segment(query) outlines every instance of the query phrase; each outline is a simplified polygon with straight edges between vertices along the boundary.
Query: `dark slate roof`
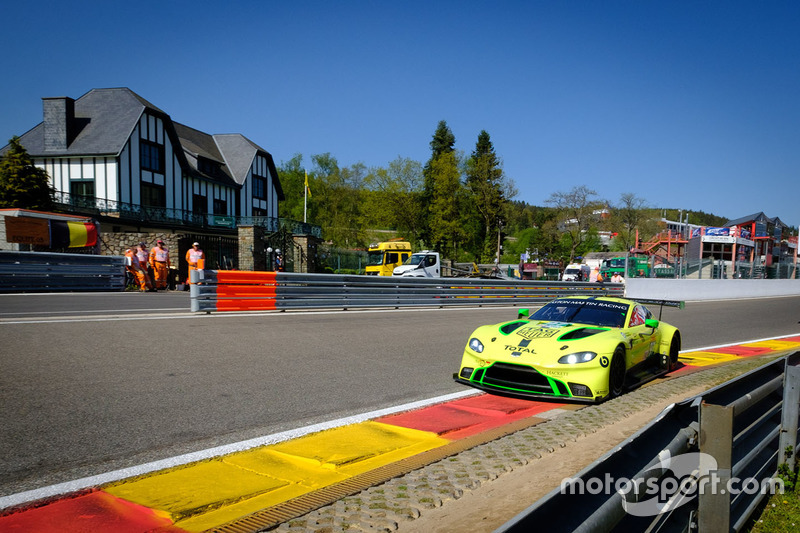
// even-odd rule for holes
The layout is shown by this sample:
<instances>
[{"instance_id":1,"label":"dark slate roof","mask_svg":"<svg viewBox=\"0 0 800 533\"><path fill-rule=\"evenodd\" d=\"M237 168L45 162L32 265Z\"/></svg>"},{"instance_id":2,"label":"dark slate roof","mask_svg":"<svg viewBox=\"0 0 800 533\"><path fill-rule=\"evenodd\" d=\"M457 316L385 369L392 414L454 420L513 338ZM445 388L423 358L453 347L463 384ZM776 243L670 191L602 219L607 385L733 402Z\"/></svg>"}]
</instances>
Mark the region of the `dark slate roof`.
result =
<instances>
[{"instance_id":1,"label":"dark slate roof","mask_svg":"<svg viewBox=\"0 0 800 533\"><path fill-rule=\"evenodd\" d=\"M753 222L768 221L769 219L763 212L759 212L748 216L733 220L730 220L723 225L726 227L738 226L749 222Z\"/></svg>"},{"instance_id":2,"label":"dark slate roof","mask_svg":"<svg viewBox=\"0 0 800 533\"><path fill-rule=\"evenodd\" d=\"M186 161L191 170L199 176L234 187L241 184L233 176L230 169L227 165L225 159L219 150L213 136L179 123L172 122L181 147L186 155ZM198 167L198 156L216 163L215 167L219 172L210 173Z\"/></svg>"},{"instance_id":3,"label":"dark slate roof","mask_svg":"<svg viewBox=\"0 0 800 533\"><path fill-rule=\"evenodd\" d=\"M42 122L19 138L31 157L45 157L79 155L119 155L145 108L149 108L156 114L167 116L166 114L127 88L114 88L110 89L93 89L75 101L75 117L77 125L77 134L66 150L44 151L44 128Z\"/></svg>"},{"instance_id":4,"label":"dark slate roof","mask_svg":"<svg viewBox=\"0 0 800 533\"><path fill-rule=\"evenodd\" d=\"M781 221L778 217L774 217L771 221L775 226L780 227L788 227L786 224Z\"/></svg>"},{"instance_id":5,"label":"dark slate roof","mask_svg":"<svg viewBox=\"0 0 800 533\"><path fill-rule=\"evenodd\" d=\"M284 195L278 174L271 154L241 134L218 134L213 136L236 182L243 184L257 154L260 153L267 161L270 173L274 178L273 182L279 199L284 201Z\"/></svg>"}]
</instances>

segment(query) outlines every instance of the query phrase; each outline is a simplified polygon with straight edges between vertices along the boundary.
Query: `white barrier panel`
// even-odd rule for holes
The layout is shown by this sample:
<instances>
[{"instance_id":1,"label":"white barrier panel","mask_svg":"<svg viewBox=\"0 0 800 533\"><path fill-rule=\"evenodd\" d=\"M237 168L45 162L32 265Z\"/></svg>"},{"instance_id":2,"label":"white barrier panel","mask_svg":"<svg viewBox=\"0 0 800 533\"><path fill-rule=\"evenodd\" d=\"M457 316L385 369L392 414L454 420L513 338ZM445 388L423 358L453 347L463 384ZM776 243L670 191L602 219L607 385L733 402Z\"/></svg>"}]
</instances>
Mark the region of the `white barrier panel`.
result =
<instances>
[{"instance_id":1,"label":"white barrier panel","mask_svg":"<svg viewBox=\"0 0 800 533\"><path fill-rule=\"evenodd\" d=\"M800 295L800 280L784 279L736 279L708 280L688 279L684 280L672 279L630 278L626 280L625 296L631 298L666 299L691 301L695 300L730 299L768 297Z\"/></svg>"}]
</instances>

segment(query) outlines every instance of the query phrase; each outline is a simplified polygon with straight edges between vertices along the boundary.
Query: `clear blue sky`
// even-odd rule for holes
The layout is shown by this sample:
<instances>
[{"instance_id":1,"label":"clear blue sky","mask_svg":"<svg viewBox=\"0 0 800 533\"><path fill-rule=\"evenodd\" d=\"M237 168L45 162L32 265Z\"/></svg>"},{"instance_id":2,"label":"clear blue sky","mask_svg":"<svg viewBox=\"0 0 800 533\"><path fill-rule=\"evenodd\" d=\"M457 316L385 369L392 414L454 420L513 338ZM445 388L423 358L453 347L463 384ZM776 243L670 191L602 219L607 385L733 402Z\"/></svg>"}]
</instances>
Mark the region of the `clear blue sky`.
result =
<instances>
[{"instance_id":1,"label":"clear blue sky","mask_svg":"<svg viewBox=\"0 0 800 533\"><path fill-rule=\"evenodd\" d=\"M0 144L41 122L41 97L80 96L94 88L127 86L167 112L174 120L209 133L240 132L271 152L278 164L300 153L310 168L310 155L329 152L344 166L360 162L368 166L385 166L400 155L425 163L430 154L429 142L439 120L446 120L455 135L457 149L471 153L481 129L488 131L507 174L517 184L519 200L542 206L552 193L585 184L614 204L625 191L638 195L650 206L701 210L732 219L762 211L796 227L800 222L800 2L793 1L457 1L230 1L142 1L132 2L12 2L2 8L3 81L0 86Z\"/></svg>"}]
</instances>

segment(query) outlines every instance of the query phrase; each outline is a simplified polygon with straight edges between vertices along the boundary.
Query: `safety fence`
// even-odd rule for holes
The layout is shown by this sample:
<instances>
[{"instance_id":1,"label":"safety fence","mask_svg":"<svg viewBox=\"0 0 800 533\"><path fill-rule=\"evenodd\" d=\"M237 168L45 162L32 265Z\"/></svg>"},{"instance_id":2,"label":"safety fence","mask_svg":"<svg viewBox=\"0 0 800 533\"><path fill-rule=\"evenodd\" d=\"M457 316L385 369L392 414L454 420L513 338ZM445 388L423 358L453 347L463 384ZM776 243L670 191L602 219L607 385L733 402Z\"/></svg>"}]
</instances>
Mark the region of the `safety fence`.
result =
<instances>
[{"instance_id":1,"label":"safety fence","mask_svg":"<svg viewBox=\"0 0 800 533\"><path fill-rule=\"evenodd\" d=\"M96 290L109 291L124 290L126 277L123 256L106 256L58 253L23 252L1 251L0 256L0 292L63 291L79 291Z\"/></svg>"},{"instance_id":2,"label":"safety fence","mask_svg":"<svg viewBox=\"0 0 800 533\"><path fill-rule=\"evenodd\" d=\"M604 532L743 531L768 497L782 486L777 472L794 472L797 445L800 389L800 351L792 355L781 358L693 398L667 408L657 418L618 447L605 455L500 528L502 532L529 532L546 523L549 531Z\"/></svg>"},{"instance_id":3,"label":"safety fence","mask_svg":"<svg viewBox=\"0 0 800 533\"><path fill-rule=\"evenodd\" d=\"M541 304L558 297L578 294L602 296L624 296L624 286L620 284L494 280L461 278L413 278L354 275L307 274L295 273L203 270L192 272L191 307L192 312L270 310L326 308L348 309L355 308L443 307L448 306L519 305Z\"/></svg>"}]
</instances>

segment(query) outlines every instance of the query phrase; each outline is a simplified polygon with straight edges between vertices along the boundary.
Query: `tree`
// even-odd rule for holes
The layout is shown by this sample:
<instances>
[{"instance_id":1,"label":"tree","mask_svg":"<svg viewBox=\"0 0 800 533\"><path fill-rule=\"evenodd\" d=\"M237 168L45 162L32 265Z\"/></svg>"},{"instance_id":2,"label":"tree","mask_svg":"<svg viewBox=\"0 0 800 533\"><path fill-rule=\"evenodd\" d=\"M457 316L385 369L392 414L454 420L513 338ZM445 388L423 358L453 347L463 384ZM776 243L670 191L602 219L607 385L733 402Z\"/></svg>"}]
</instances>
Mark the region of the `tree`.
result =
<instances>
[{"instance_id":1,"label":"tree","mask_svg":"<svg viewBox=\"0 0 800 533\"><path fill-rule=\"evenodd\" d=\"M279 169L279 177L282 189L284 193L284 199L281 204L279 211L281 216L294 220L302 221L304 213L304 196L305 170L302 163L303 159L302 154L296 154L288 161L282 163Z\"/></svg>"},{"instance_id":2,"label":"tree","mask_svg":"<svg viewBox=\"0 0 800 533\"><path fill-rule=\"evenodd\" d=\"M392 227L409 238L412 243L416 243L420 237L423 230L421 222L426 209L422 201L422 190L423 186L422 167L420 163L411 159L399 157L390 163L388 168L381 168L373 169L365 180L365 185L373 194L367 195L366 207L365 211L370 215L367 220L380 226Z\"/></svg>"},{"instance_id":3,"label":"tree","mask_svg":"<svg viewBox=\"0 0 800 533\"><path fill-rule=\"evenodd\" d=\"M500 222L507 199L504 195L504 178L502 169L488 133L483 129L478 136L475 150L467 162L466 179L467 186L470 191L475 209L481 218L481 225L476 235L477 247L476 254L482 262L490 262L495 255Z\"/></svg>"},{"instance_id":4,"label":"tree","mask_svg":"<svg viewBox=\"0 0 800 533\"><path fill-rule=\"evenodd\" d=\"M361 223L361 185L367 170L363 164L359 163L349 168L340 168L337 159L328 153L311 156L315 168L309 175L309 183L313 182L313 214L309 214L309 222L322 227L324 237L338 246L351 247L363 246L366 239Z\"/></svg>"},{"instance_id":5,"label":"tree","mask_svg":"<svg viewBox=\"0 0 800 533\"><path fill-rule=\"evenodd\" d=\"M451 151L442 154L431 160L430 174L433 178L434 187L429 214L429 227L430 243L436 251L450 254L450 258L457 258L459 248L465 239L466 235L465 225L462 219L464 200L464 190L461 183L455 151Z\"/></svg>"},{"instance_id":6,"label":"tree","mask_svg":"<svg viewBox=\"0 0 800 533\"><path fill-rule=\"evenodd\" d=\"M632 193L623 193L620 198L620 202L612 213L610 226L612 230L617 233L616 240L618 245L622 250L627 251L636 246L636 231L649 217L646 208L644 199L638 197Z\"/></svg>"},{"instance_id":7,"label":"tree","mask_svg":"<svg viewBox=\"0 0 800 533\"><path fill-rule=\"evenodd\" d=\"M0 161L0 208L21 208L41 210L51 210L53 206L53 198L54 190L49 181L49 177L45 170L35 167L25 148L21 145L19 137L15 136L9 140L9 149Z\"/></svg>"},{"instance_id":8,"label":"tree","mask_svg":"<svg viewBox=\"0 0 800 533\"><path fill-rule=\"evenodd\" d=\"M431 151L431 157L425 165L423 169L423 188L421 200L424 206L431 206L433 201L436 177L433 172L433 167L437 159L443 155L454 152L455 139L454 135L443 119L438 124L430 143ZM432 243L429 212L425 212L422 222L422 239L431 245Z\"/></svg>"},{"instance_id":9,"label":"tree","mask_svg":"<svg viewBox=\"0 0 800 533\"><path fill-rule=\"evenodd\" d=\"M585 186L578 186L567 192L554 192L546 202L555 207L559 212L562 226L569 245L569 263L573 262L577 251L586 238L588 232L599 218L599 212L603 206L597 197L597 192Z\"/></svg>"}]
</instances>

